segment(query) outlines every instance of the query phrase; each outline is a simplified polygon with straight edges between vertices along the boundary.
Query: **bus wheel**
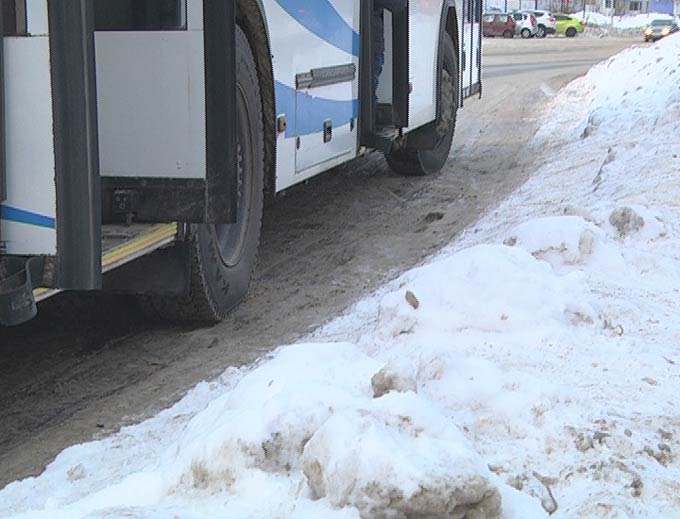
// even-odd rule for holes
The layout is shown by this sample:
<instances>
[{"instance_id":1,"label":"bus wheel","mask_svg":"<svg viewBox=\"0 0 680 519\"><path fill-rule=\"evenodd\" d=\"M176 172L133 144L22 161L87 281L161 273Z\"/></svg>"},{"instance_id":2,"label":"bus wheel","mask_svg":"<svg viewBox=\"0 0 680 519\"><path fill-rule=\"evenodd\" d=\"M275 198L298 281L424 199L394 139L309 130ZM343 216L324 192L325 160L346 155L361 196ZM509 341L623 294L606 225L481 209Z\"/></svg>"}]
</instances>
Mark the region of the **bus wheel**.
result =
<instances>
[{"instance_id":1,"label":"bus wheel","mask_svg":"<svg viewBox=\"0 0 680 519\"><path fill-rule=\"evenodd\" d=\"M410 176L422 176L436 173L440 171L448 159L454 133L458 106L457 97L458 87L457 58L455 48L451 38L446 32L442 40L441 51L442 83L440 89L439 105L441 109L441 117L436 127L437 141L434 147L427 149L409 146L407 136L405 145L401 146L394 144L392 148L386 155L386 159L392 170L399 174Z\"/></svg>"},{"instance_id":2,"label":"bus wheel","mask_svg":"<svg viewBox=\"0 0 680 519\"><path fill-rule=\"evenodd\" d=\"M190 264L190 285L187 294L182 296L143 296L141 305L155 317L165 320L216 322L224 318L246 295L256 260L260 237L263 206L264 176L264 135L262 115L262 104L256 66L250 46L244 33L237 27L236 41L237 99L237 151L238 191L237 220L235 224L202 224L189 226Z\"/></svg>"}]
</instances>

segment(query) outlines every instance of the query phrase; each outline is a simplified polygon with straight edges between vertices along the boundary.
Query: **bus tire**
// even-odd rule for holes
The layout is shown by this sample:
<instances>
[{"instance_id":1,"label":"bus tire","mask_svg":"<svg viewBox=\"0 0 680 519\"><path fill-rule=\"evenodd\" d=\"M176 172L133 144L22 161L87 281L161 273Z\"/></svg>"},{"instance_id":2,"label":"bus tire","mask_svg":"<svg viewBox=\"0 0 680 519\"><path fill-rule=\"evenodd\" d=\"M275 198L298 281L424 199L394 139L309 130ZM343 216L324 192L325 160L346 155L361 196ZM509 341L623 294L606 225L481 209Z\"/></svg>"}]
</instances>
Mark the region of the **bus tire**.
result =
<instances>
[{"instance_id":1,"label":"bus tire","mask_svg":"<svg viewBox=\"0 0 680 519\"><path fill-rule=\"evenodd\" d=\"M244 32L237 26L236 41L237 101L237 138L239 186L239 195L236 224L192 224L188 226L188 239L190 252L188 256L190 276L188 292L181 296L141 296L140 300L143 308L152 317L163 320L217 323L243 300L247 292L256 261L260 238L263 207L265 165L264 160L264 135L261 97L256 66L252 51Z\"/></svg>"},{"instance_id":2,"label":"bus tire","mask_svg":"<svg viewBox=\"0 0 680 519\"><path fill-rule=\"evenodd\" d=\"M457 95L458 90L457 55L453 42L449 34L445 32L441 45L442 86L439 90L439 105L441 109L441 116L436 128L438 139L436 144L433 148L427 149L408 146L408 136L405 145L401 146L393 145L392 149L385 155L388 163L392 170L399 174L407 176L422 176L434 174L440 171L448 159L454 133L458 106Z\"/></svg>"}]
</instances>

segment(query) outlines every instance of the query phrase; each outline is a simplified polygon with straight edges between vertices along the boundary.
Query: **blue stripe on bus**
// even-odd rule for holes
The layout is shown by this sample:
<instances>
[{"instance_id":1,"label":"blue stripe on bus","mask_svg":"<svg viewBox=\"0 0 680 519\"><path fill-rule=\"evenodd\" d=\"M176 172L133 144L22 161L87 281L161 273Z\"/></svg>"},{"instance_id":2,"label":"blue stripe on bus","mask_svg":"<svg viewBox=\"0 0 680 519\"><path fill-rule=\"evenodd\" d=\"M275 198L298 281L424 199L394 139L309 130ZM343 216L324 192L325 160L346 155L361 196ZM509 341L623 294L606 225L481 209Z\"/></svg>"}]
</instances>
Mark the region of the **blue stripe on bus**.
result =
<instances>
[{"instance_id":1,"label":"blue stripe on bus","mask_svg":"<svg viewBox=\"0 0 680 519\"><path fill-rule=\"evenodd\" d=\"M349 124L350 120L358 117L359 106L358 99L342 100L335 100L313 96L296 90L276 80L275 90L277 113L286 115L288 120L286 138L314 134L322 132L324 121L330 119L335 127Z\"/></svg>"},{"instance_id":2,"label":"blue stripe on bus","mask_svg":"<svg viewBox=\"0 0 680 519\"><path fill-rule=\"evenodd\" d=\"M276 0L281 7L300 24L314 34L337 48L355 56L359 57L360 41L359 34L344 20L328 0Z\"/></svg>"},{"instance_id":3,"label":"blue stripe on bus","mask_svg":"<svg viewBox=\"0 0 680 519\"><path fill-rule=\"evenodd\" d=\"M50 217L35 213L25 210L9 206L1 205L0 208L0 219L14 222L27 224L42 227L54 229L56 223L55 218Z\"/></svg>"}]
</instances>

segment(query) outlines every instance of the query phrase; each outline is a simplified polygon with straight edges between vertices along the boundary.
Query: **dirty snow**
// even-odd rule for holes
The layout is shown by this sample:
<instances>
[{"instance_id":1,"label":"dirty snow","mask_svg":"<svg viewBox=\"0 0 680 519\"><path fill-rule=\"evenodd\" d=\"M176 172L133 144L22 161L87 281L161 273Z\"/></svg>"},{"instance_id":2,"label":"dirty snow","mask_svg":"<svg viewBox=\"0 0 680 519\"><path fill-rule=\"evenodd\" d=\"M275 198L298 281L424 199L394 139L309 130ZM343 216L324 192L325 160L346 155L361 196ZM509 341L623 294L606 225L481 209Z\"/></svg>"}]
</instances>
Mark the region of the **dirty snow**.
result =
<instances>
[{"instance_id":1,"label":"dirty snow","mask_svg":"<svg viewBox=\"0 0 680 519\"><path fill-rule=\"evenodd\" d=\"M675 70L680 59L680 37L670 37L650 47L631 49L598 66L562 91L547 110L535 144L542 165L536 175L498 208L426 264L408 272L316 333L309 342L281 348L253 367L227 370L218 380L198 385L179 403L150 420L103 440L67 448L40 477L14 483L0 491L0 518L182 518L405 519L411 517L488 519L589 518L680 518L680 416L676 404L680 385L680 85Z\"/></svg>"}]
</instances>

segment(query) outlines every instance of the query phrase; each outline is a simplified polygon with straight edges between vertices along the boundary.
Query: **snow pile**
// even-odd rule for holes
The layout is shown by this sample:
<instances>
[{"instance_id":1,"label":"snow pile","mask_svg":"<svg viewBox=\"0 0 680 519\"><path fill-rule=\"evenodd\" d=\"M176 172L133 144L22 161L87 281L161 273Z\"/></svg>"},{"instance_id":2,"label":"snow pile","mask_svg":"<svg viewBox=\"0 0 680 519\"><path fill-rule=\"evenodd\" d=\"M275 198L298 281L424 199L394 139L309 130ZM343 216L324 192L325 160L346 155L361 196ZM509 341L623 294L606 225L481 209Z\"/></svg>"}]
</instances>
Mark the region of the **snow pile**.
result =
<instances>
[{"instance_id":1,"label":"snow pile","mask_svg":"<svg viewBox=\"0 0 680 519\"><path fill-rule=\"evenodd\" d=\"M372 409L351 410L335 413L314 435L305 447L302 459L305 473L315 498L327 498L335 508L353 507L359 510L361 517L372 518L415 517L419 516L501 518L501 497L497 488L490 482L487 468L456 426L447 419L433 403L411 392L405 395L390 393L376 400Z\"/></svg>"},{"instance_id":2,"label":"snow pile","mask_svg":"<svg viewBox=\"0 0 680 519\"><path fill-rule=\"evenodd\" d=\"M536 141L541 171L500 207L426 265L410 271L315 334L312 343L284 347L248 370L231 370L215 383L200 385L172 409L109 439L66 449L41 477L13 483L0 493L0 517L27 518L132 517L136 518L381 519L435 518L464 519L613 518L673 518L680 509L680 422L677 409L680 374L680 182L680 90L671 65L680 59L680 37L671 37L649 48L631 49L599 66L559 94Z\"/></svg>"},{"instance_id":3,"label":"snow pile","mask_svg":"<svg viewBox=\"0 0 680 519\"><path fill-rule=\"evenodd\" d=\"M165 517L169 509L179 517L208 517L220 509L220 517L405 519L411 516L492 519L522 516L503 514L501 493L506 496L510 513L524 498L497 479L442 407L410 390L377 392L382 364L351 343L312 343L286 347L247 373L230 373L228 390L220 390L211 401L197 401L192 393L173 410L145 424L124 430L119 439L78 446L63 453L40 478L11 485L0 494L0 516L35 517L88 517L97 514L114 517ZM152 436L154 453L141 464L135 459ZM162 431L171 428L167 439L148 430ZM192 404L197 408L188 420L184 414ZM112 450L115 459L106 459Z\"/></svg>"},{"instance_id":4,"label":"snow pile","mask_svg":"<svg viewBox=\"0 0 680 519\"><path fill-rule=\"evenodd\" d=\"M586 12L584 17L583 12L577 12L571 16L583 20L587 26L593 26L612 27L618 30L637 30L645 27L656 19L672 19L672 16L664 13L649 13L633 15L618 15L614 17L600 13L592 12Z\"/></svg>"},{"instance_id":5,"label":"snow pile","mask_svg":"<svg viewBox=\"0 0 680 519\"><path fill-rule=\"evenodd\" d=\"M672 135L677 133L679 123L680 97L678 64L680 60L680 35L673 35L649 47L633 47L594 67L583 77L574 81L553 100L549 115L539 134L539 139L548 142L587 140L596 134L601 138L608 139L610 151L604 160L604 166L617 159L617 154L636 147L644 151L657 143L647 136L651 133ZM663 139L657 139L659 145L664 145Z\"/></svg>"}]
</instances>

